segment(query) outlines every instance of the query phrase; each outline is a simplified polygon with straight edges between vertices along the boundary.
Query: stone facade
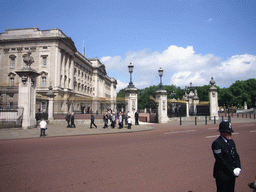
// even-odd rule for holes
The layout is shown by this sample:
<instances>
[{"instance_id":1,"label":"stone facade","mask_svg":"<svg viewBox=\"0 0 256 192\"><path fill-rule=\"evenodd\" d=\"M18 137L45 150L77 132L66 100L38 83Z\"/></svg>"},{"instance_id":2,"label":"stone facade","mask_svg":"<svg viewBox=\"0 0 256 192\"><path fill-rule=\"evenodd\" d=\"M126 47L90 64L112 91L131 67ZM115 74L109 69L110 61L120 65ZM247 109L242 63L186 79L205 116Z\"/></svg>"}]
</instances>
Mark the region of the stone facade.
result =
<instances>
[{"instance_id":1,"label":"stone facade","mask_svg":"<svg viewBox=\"0 0 256 192\"><path fill-rule=\"evenodd\" d=\"M99 112L104 111L108 108L115 108L116 98L116 89L117 81L107 75L105 67L97 58L89 59L78 52L71 38L66 36L60 29L40 30L37 28L26 28L24 29L12 29L0 34L0 75L1 86L18 86L19 78L15 71L22 69L25 65L23 59L29 50L31 50L31 55L34 59L33 68L41 75L37 78L36 87L36 93L37 109L47 110L49 99L45 94L49 91L48 87L51 85L56 96L54 99L54 113L65 113L68 111L80 112L84 111ZM7 104L11 101L17 103L16 99L17 89L13 93L12 98L8 98L4 92L1 92L2 96Z\"/></svg>"}]
</instances>

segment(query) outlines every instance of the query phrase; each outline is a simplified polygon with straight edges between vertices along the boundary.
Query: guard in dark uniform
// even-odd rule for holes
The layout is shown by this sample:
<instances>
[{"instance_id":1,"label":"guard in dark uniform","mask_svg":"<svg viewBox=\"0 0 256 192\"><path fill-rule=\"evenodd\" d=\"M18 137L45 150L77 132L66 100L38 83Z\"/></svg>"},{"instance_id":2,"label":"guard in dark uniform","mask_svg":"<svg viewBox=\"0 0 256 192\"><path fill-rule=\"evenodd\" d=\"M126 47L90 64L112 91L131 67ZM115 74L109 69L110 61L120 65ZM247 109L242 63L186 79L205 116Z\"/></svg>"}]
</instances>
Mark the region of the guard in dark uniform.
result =
<instances>
[{"instance_id":1,"label":"guard in dark uniform","mask_svg":"<svg viewBox=\"0 0 256 192\"><path fill-rule=\"evenodd\" d=\"M234 192L235 186L235 181L236 177L238 177L241 171L240 157L239 156L237 152L235 143L234 142L231 138L233 130L232 129L232 124L227 121L222 121L219 126L220 135L212 144L212 149L215 159L214 170L213 175L216 180L217 192Z\"/></svg>"},{"instance_id":2,"label":"guard in dark uniform","mask_svg":"<svg viewBox=\"0 0 256 192\"><path fill-rule=\"evenodd\" d=\"M139 118L139 114L137 110L135 113L135 125L139 125L139 120L138 122Z\"/></svg>"}]
</instances>

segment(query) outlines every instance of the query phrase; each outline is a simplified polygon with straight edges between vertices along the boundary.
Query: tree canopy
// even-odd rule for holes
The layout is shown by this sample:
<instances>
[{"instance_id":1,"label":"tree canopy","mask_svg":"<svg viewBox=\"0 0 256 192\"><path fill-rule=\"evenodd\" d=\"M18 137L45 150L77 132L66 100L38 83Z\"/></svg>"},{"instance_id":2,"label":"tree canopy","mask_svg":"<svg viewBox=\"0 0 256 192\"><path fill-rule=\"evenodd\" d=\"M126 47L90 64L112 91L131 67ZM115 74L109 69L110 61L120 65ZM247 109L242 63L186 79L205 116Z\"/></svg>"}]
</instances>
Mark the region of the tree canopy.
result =
<instances>
[{"instance_id":1,"label":"tree canopy","mask_svg":"<svg viewBox=\"0 0 256 192\"><path fill-rule=\"evenodd\" d=\"M238 80L229 87L227 88L222 88L218 87L218 98L219 106L228 106L226 105L240 107L244 105L246 101L249 108L254 108L256 104L256 79L247 79L249 80L242 81ZM151 108L153 109L155 107L153 103L150 102L150 96L155 97L156 92L159 86L152 86L142 89L138 89L138 109ZM163 87L167 92L168 99L173 98L178 99L182 99L184 94L185 94L185 90L175 86L176 85L164 85ZM209 97L208 92L210 85L206 85L202 86L196 86L192 88L197 90L198 96L200 101L209 101ZM117 97L124 98L125 96L125 89L123 89L118 92Z\"/></svg>"}]
</instances>

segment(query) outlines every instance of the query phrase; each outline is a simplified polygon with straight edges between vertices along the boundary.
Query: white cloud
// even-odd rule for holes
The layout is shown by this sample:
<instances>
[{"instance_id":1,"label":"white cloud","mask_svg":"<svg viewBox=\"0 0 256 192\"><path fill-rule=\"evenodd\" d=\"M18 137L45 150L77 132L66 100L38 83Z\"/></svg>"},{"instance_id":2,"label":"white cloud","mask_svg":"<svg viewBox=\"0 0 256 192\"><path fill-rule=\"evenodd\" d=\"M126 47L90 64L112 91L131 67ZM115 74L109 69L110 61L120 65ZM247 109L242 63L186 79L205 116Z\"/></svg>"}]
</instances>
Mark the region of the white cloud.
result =
<instances>
[{"instance_id":1,"label":"white cloud","mask_svg":"<svg viewBox=\"0 0 256 192\"><path fill-rule=\"evenodd\" d=\"M134 85L138 88L142 88L158 84L159 82L158 70L161 66L164 69L163 84L172 84L178 86L183 87L191 82L196 86L196 85L200 86L208 84L212 76L213 76L218 86L229 86L236 80L244 80L250 78L255 78L256 70L256 56L247 54L231 56L229 59L222 61L220 57L215 56L211 54L204 55L198 54L194 51L193 46L189 46L185 48L172 45L162 52L151 52L147 49L136 52L128 52L125 58L118 56L111 57L107 56L100 59L105 64L108 71L115 70L125 74L124 76L129 76L127 67L131 61L135 67L133 75ZM118 80L119 83L118 88L122 89L128 85L129 81L125 79L123 79L121 74ZM127 81L127 84L122 82Z\"/></svg>"},{"instance_id":2,"label":"white cloud","mask_svg":"<svg viewBox=\"0 0 256 192\"><path fill-rule=\"evenodd\" d=\"M127 87L128 84L119 80L117 80L117 92L122 89L126 87Z\"/></svg>"},{"instance_id":3,"label":"white cloud","mask_svg":"<svg viewBox=\"0 0 256 192\"><path fill-rule=\"evenodd\" d=\"M214 19L210 18L206 21L210 22Z\"/></svg>"}]
</instances>

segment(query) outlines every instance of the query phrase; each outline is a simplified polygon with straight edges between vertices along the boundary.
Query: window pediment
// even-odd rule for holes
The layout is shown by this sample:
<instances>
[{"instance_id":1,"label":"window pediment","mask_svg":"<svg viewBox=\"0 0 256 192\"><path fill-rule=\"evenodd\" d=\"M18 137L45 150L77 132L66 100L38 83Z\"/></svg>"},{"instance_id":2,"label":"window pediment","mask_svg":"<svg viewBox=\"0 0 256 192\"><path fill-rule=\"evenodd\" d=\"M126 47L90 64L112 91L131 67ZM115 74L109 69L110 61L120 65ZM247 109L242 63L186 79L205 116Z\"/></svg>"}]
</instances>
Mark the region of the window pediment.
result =
<instances>
[{"instance_id":1,"label":"window pediment","mask_svg":"<svg viewBox=\"0 0 256 192\"><path fill-rule=\"evenodd\" d=\"M10 55L9 58L14 59L17 57L14 55Z\"/></svg>"},{"instance_id":2,"label":"window pediment","mask_svg":"<svg viewBox=\"0 0 256 192\"><path fill-rule=\"evenodd\" d=\"M10 72L8 75L8 77L13 77L17 75L13 72Z\"/></svg>"},{"instance_id":3,"label":"window pediment","mask_svg":"<svg viewBox=\"0 0 256 192\"><path fill-rule=\"evenodd\" d=\"M39 74L42 76L47 76L49 74L45 71L43 71Z\"/></svg>"}]
</instances>

